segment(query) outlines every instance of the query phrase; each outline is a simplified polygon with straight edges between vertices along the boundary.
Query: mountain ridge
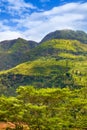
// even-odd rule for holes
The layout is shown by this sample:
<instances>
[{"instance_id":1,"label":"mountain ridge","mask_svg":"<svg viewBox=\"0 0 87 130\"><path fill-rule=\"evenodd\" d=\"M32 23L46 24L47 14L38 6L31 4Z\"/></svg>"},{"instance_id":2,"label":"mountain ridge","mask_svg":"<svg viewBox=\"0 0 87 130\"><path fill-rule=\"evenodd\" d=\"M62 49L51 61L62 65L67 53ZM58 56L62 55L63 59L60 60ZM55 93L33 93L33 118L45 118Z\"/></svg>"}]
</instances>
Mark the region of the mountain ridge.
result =
<instances>
[{"instance_id":1,"label":"mountain ridge","mask_svg":"<svg viewBox=\"0 0 87 130\"><path fill-rule=\"evenodd\" d=\"M60 88L67 87L67 86L73 89L76 88L80 88L87 84L87 60L87 44L83 44L76 40L72 40L54 39L49 41L41 43L27 54L30 59L28 61L18 65L16 67L9 69L11 70L1 71L0 74L0 85L5 87L1 87L1 92L2 94L2 90L5 94L7 93L14 94L15 90L18 86L25 85L32 85L38 88L41 87L43 88L48 87L62 87Z\"/></svg>"},{"instance_id":2,"label":"mountain ridge","mask_svg":"<svg viewBox=\"0 0 87 130\"><path fill-rule=\"evenodd\" d=\"M5 40L5 46L0 45L0 68L1 66L1 62L6 64L2 64L2 69L4 66L6 70L0 71L0 120L2 125L7 123L6 128L3 129L22 129L26 130L30 129L34 130L38 129L39 130L49 130L47 129L54 130L87 130L87 45L81 42L76 40L66 39L57 39L59 38L47 40L41 43L31 42L20 38L15 41L11 41L13 44L6 45L7 43ZM11 66L6 68L6 65L11 65ZM9 127L11 123L12 127Z\"/></svg>"},{"instance_id":3,"label":"mountain ridge","mask_svg":"<svg viewBox=\"0 0 87 130\"><path fill-rule=\"evenodd\" d=\"M42 87L42 88L49 87L59 87L63 88L68 86L69 87L73 89L76 88L80 88L86 86L87 82L87 44L85 44L75 39L76 40L67 39L62 39L58 38L54 39L54 34L52 38L52 39L39 43L37 43L33 41L27 41L21 38L19 38L15 40L10 41L9 46L6 40L5 43L0 43L0 70L4 70L5 71L0 71L0 91L1 95L3 93L7 95L11 95L10 94L14 95L16 88L22 85L32 85L39 88ZM6 45L3 48L2 44ZM81 31L80 38L82 38L81 36L82 32ZM68 32L72 32L69 29ZM68 30L64 31L64 33ZM65 38L65 35L63 35L64 37Z\"/></svg>"},{"instance_id":4,"label":"mountain ridge","mask_svg":"<svg viewBox=\"0 0 87 130\"><path fill-rule=\"evenodd\" d=\"M40 43L53 39L64 39L77 40L83 43L87 44L87 33L86 33L83 31L78 30L74 31L74 30L65 29L63 30L57 30L47 34L41 41Z\"/></svg>"},{"instance_id":5,"label":"mountain ridge","mask_svg":"<svg viewBox=\"0 0 87 130\"><path fill-rule=\"evenodd\" d=\"M29 40L29 41L22 38L19 38L11 40L7 40L0 42L0 70L6 70L16 66L17 65L21 63L25 62L29 60L32 60L32 57L29 52L31 51L31 53L34 52L33 53L37 52L35 50L33 51L33 48L37 47L38 45L43 43L44 42L54 39L62 39L69 40L67 39L72 40L77 40L81 42L86 44L87 42L87 35L86 33L82 31L78 31L77 29L77 31L71 30L65 29L67 30L57 30L53 32L47 34L41 41L42 42L37 43L37 42ZM37 48L36 49L37 51Z\"/></svg>"},{"instance_id":6,"label":"mountain ridge","mask_svg":"<svg viewBox=\"0 0 87 130\"><path fill-rule=\"evenodd\" d=\"M36 47L38 43L37 43L33 41L27 41L21 38L19 38L17 39L4 41L0 42L0 70L3 70L10 69L10 68L15 66L18 65L18 64L23 62L27 60L27 55L25 54L28 50L28 53L32 48Z\"/></svg>"}]
</instances>

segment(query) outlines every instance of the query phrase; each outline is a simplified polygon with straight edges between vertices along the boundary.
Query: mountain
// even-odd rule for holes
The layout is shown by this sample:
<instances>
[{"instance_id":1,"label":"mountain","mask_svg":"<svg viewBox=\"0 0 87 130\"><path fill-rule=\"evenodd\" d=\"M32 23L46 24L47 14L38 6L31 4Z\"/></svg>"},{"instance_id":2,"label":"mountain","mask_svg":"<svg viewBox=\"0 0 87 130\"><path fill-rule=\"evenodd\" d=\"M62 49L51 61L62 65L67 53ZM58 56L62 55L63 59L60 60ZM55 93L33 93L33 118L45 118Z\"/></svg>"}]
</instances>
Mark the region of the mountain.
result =
<instances>
[{"instance_id":1,"label":"mountain","mask_svg":"<svg viewBox=\"0 0 87 130\"><path fill-rule=\"evenodd\" d=\"M67 30L58 30L50 33L45 36L41 41L41 43L52 39L64 39L77 40L83 43L87 43L87 34L86 33L82 31L77 31L79 30L75 31L66 29Z\"/></svg>"},{"instance_id":2,"label":"mountain","mask_svg":"<svg viewBox=\"0 0 87 130\"><path fill-rule=\"evenodd\" d=\"M47 40L38 44L36 42L23 40L25 39L18 38L14 40L1 42L0 45L0 65L1 69L8 69L6 70L0 71L0 125L0 129L7 129L11 130L13 129L18 130L18 129L22 130L26 130L30 129L35 130L74 130L87 130L87 44L78 40L64 39L53 39Z\"/></svg>"},{"instance_id":3,"label":"mountain","mask_svg":"<svg viewBox=\"0 0 87 130\"><path fill-rule=\"evenodd\" d=\"M27 59L29 60L26 54L25 54L28 50L28 52L33 48L37 46L37 43L33 41L27 41L21 38L19 38L17 39L5 41L0 42L0 70L5 70L13 67L19 64L20 63L21 63L27 60Z\"/></svg>"},{"instance_id":4,"label":"mountain","mask_svg":"<svg viewBox=\"0 0 87 130\"><path fill-rule=\"evenodd\" d=\"M40 43L38 43L34 41L28 41L24 39L20 38L12 40L4 41L0 42L0 71L2 70L6 70L16 66L17 65L24 62L31 61L40 57L40 55L45 55L43 56L47 55L48 51L51 53L52 53L54 49L55 52L55 49L53 48L52 47L52 51L50 47L46 48L44 48L42 49L37 45L42 44L44 42L54 39L64 39L77 40L83 43L87 43L87 34L85 32L81 31L65 30L58 30L54 32L52 32L48 34L42 39ZM41 53L37 52L40 51L40 48L41 50ZM36 48L37 46L39 47L37 48Z\"/></svg>"},{"instance_id":5,"label":"mountain","mask_svg":"<svg viewBox=\"0 0 87 130\"><path fill-rule=\"evenodd\" d=\"M67 40L59 39L61 40L56 39L52 39L54 40L47 41L40 44L28 52L26 53L29 58L30 56L30 61L28 61L18 65L15 67L5 71L1 71L0 74L0 93L8 94L13 95L15 90L18 86L25 85L32 85L39 88L44 87L44 88L49 87L61 87L59 88L69 87L72 89L76 88L80 88L86 86L87 82L87 44L83 44L76 40Z\"/></svg>"}]
</instances>

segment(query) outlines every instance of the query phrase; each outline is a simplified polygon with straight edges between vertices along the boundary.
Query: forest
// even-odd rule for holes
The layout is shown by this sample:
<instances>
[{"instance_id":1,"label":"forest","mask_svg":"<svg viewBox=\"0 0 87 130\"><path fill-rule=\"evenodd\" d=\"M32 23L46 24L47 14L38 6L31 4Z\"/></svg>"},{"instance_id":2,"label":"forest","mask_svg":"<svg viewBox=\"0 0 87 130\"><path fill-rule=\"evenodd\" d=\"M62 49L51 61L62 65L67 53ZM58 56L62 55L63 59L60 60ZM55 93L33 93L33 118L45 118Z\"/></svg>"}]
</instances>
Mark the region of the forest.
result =
<instances>
[{"instance_id":1,"label":"forest","mask_svg":"<svg viewBox=\"0 0 87 130\"><path fill-rule=\"evenodd\" d=\"M7 97L2 95L0 98L0 120L6 122L12 122L15 124L16 128L13 129L16 130L86 130L87 128L87 88L85 87L79 90L75 89L74 90L70 90L67 86L67 88L60 89L62 88L42 88L38 90L32 86L21 86L16 90L17 94L17 96L15 97ZM27 127L25 128L23 124L26 124ZM10 128L6 129L9 130L9 129Z\"/></svg>"},{"instance_id":2,"label":"forest","mask_svg":"<svg viewBox=\"0 0 87 130\"><path fill-rule=\"evenodd\" d=\"M10 41L6 41L0 42L0 123L8 124L12 124L14 126L10 128L10 125L6 125L6 127L0 130L87 130L87 43L87 34L82 31L61 30L63 31L56 31L49 34L44 37L40 43L37 43L33 41L28 41L21 38L15 39Z\"/></svg>"}]
</instances>

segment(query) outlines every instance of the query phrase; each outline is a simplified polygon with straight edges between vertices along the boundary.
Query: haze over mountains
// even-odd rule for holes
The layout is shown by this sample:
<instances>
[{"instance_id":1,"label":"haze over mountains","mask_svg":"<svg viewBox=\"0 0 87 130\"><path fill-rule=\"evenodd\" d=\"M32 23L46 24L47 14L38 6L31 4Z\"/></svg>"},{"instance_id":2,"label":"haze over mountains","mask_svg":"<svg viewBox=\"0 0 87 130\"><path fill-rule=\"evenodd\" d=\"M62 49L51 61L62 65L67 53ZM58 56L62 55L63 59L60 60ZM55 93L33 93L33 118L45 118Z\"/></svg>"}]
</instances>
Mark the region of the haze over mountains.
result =
<instances>
[{"instance_id":1,"label":"haze over mountains","mask_svg":"<svg viewBox=\"0 0 87 130\"><path fill-rule=\"evenodd\" d=\"M33 41L27 41L23 39L19 38L14 40L8 41L4 41L0 43L0 70L4 70L0 72L0 93L5 93L3 94L10 95L8 94L14 95L15 89L21 85L32 85L36 87L59 87L63 88L69 86L67 87L74 88L80 88L84 86L86 86L87 82L87 44L87 35L86 33L82 31L64 30L61 30L50 33L42 39L40 43L37 43Z\"/></svg>"}]
</instances>

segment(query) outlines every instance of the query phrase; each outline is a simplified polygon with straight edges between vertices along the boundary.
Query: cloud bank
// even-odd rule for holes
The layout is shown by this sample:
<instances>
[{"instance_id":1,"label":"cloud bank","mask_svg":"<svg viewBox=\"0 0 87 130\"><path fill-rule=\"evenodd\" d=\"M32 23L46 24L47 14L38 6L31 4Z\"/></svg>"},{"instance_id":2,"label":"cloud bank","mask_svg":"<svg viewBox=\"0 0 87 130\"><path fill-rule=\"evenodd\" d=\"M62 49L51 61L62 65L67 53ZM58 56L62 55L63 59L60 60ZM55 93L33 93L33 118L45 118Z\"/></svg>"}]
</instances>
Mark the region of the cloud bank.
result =
<instances>
[{"instance_id":1,"label":"cloud bank","mask_svg":"<svg viewBox=\"0 0 87 130\"><path fill-rule=\"evenodd\" d=\"M20 37L37 41L39 41L48 33L52 31L54 31L60 29L67 29L82 30L87 31L86 27L87 25L87 2L83 3L69 3L56 7L55 7L48 11L38 11L40 12L35 11L31 13L27 12L25 13L23 14L23 11L25 10L21 9L22 7L19 2L19 5L21 6L17 6L17 9L15 4L13 7L15 7L10 9L15 10L21 10L21 13L24 15L19 18L13 18L8 21L15 25L16 26L11 26L6 24L5 21L2 21L0 22L0 41L2 40L9 39L13 39L19 37ZM24 5L23 7L25 9L36 8L32 5L28 4L24 3ZM15 1L13 0L7 0L10 2ZM18 1L24 2L23 0L18 0ZM1 29L1 28L5 28L3 29Z\"/></svg>"}]
</instances>

